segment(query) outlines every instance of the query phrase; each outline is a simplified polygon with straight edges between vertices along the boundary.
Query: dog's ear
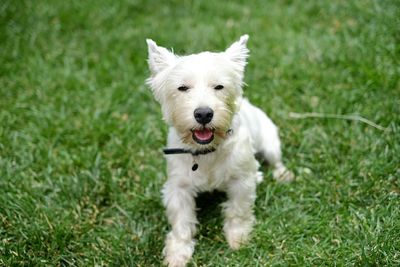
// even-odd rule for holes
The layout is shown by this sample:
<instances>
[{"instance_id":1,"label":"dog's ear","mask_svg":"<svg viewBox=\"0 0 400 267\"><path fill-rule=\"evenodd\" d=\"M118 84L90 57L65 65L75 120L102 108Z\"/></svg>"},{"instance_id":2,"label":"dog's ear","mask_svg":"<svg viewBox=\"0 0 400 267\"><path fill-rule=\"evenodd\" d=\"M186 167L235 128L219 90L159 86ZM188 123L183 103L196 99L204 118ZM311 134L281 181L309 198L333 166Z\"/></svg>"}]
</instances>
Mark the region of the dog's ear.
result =
<instances>
[{"instance_id":1,"label":"dog's ear","mask_svg":"<svg viewBox=\"0 0 400 267\"><path fill-rule=\"evenodd\" d=\"M157 45L154 41L150 39L146 39L146 40L148 47L148 62L150 70L153 76L154 75L155 75L163 70L169 66L175 61L177 57L171 52L165 48L163 47L157 46Z\"/></svg>"},{"instance_id":2,"label":"dog's ear","mask_svg":"<svg viewBox=\"0 0 400 267\"><path fill-rule=\"evenodd\" d=\"M249 51L246 45L249 37L246 33L245 35L241 36L239 40L233 43L230 47L226 49L225 53L231 61L232 60L235 64L236 62L242 71L243 71L245 66L247 62L247 59L249 55Z\"/></svg>"}]
</instances>

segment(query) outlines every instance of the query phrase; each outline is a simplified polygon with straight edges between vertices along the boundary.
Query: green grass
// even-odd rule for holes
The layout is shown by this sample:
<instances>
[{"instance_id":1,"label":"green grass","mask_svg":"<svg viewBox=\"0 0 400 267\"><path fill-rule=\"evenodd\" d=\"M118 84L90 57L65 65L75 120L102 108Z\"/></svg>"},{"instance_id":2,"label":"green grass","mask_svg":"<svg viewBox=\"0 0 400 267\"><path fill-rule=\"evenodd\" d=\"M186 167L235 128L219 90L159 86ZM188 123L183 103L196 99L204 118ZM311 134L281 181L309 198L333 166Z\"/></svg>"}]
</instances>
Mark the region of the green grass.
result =
<instances>
[{"instance_id":1,"label":"green grass","mask_svg":"<svg viewBox=\"0 0 400 267\"><path fill-rule=\"evenodd\" d=\"M119 266L160 266L164 237L169 228L159 196L165 178L165 164L161 151L164 144L167 128L163 123L159 107L144 82L149 73L147 69L145 38L151 38L181 54L210 50L222 50L244 33L249 33L251 55L246 73L245 95L265 110L280 127L286 164L296 172L298 181L285 185L274 183L269 169L263 169L266 179L259 187L255 210L257 221L251 242L238 252L231 251L224 240L219 206L208 204L222 201L218 196L207 196L199 213L201 224L192 266L321 266L325 265L400 266L400 4L397 0L316 1L173 1L137 0L115 1L19 1L3 0L0 7L0 266ZM360 122L330 119L291 120L289 112L312 112L361 115L387 128L383 132Z\"/></svg>"}]
</instances>

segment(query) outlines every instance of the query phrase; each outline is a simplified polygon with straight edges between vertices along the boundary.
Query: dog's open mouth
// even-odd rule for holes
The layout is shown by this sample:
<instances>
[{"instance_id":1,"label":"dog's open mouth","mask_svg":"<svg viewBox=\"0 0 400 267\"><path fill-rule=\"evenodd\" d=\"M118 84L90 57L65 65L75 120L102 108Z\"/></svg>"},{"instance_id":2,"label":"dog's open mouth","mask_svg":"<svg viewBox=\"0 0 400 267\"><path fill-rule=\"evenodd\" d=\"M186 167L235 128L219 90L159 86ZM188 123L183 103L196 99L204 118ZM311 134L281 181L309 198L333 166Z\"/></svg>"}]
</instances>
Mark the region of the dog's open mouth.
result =
<instances>
[{"instance_id":1,"label":"dog's open mouth","mask_svg":"<svg viewBox=\"0 0 400 267\"><path fill-rule=\"evenodd\" d=\"M211 129L205 128L201 129L193 130L192 132L193 140L199 144L209 144L214 138L214 133Z\"/></svg>"}]
</instances>

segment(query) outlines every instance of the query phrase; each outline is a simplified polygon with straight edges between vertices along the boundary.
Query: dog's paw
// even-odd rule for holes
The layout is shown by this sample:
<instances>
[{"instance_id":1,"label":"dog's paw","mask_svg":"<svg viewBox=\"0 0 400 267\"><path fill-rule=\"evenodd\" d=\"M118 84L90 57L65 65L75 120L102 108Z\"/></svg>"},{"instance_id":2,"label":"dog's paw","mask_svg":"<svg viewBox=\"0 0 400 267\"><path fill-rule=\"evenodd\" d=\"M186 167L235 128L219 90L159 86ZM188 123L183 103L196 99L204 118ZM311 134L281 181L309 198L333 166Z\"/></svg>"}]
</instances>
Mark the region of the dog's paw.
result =
<instances>
[{"instance_id":1,"label":"dog's paw","mask_svg":"<svg viewBox=\"0 0 400 267\"><path fill-rule=\"evenodd\" d=\"M251 215L251 218L245 220L239 219L229 219L231 220L225 222L224 228L225 236L229 245L233 250L237 250L244 244L248 241L250 233L252 229L252 226L254 222L254 219Z\"/></svg>"},{"instance_id":2,"label":"dog's paw","mask_svg":"<svg viewBox=\"0 0 400 267\"><path fill-rule=\"evenodd\" d=\"M191 259L194 249L195 242L192 240L183 240L176 238L170 233L167 237L166 243L165 247L163 251L164 257L164 261L163 263L169 267L182 267L186 266L187 262Z\"/></svg>"},{"instance_id":3,"label":"dog's paw","mask_svg":"<svg viewBox=\"0 0 400 267\"><path fill-rule=\"evenodd\" d=\"M262 182L264 177L263 178L263 173L261 172L257 172L256 177L256 183L259 184Z\"/></svg>"},{"instance_id":4,"label":"dog's paw","mask_svg":"<svg viewBox=\"0 0 400 267\"><path fill-rule=\"evenodd\" d=\"M191 257L187 258L185 256L181 255L169 255L164 258L164 265L168 266L169 267L185 267L190 258Z\"/></svg>"},{"instance_id":5,"label":"dog's paw","mask_svg":"<svg viewBox=\"0 0 400 267\"><path fill-rule=\"evenodd\" d=\"M276 181L283 183L287 183L293 181L295 178L294 174L284 166L280 166L280 167L274 169L273 172L273 176Z\"/></svg>"}]
</instances>

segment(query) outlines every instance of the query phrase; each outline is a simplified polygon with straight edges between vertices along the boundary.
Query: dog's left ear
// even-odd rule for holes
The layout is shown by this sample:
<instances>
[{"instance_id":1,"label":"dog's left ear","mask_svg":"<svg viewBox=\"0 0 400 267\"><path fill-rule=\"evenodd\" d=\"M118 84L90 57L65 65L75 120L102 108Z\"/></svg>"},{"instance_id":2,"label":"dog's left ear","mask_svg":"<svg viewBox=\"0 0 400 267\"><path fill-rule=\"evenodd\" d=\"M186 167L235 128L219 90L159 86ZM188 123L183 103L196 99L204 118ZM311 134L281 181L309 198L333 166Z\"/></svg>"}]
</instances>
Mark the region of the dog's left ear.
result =
<instances>
[{"instance_id":1,"label":"dog's left ear","mask_svg":"<svg viewBox=\"0 0 400 267\"><path fill-rule=\"evenodd\" d=\"M226 49L225 53L228 57L231 60L235 63L237 63L241 70L242 71L244 71L244 68L247 62L247 59L249 55L249 51L246 45L249 37L246 33L245 35L241 36L239 40L231 45L230 47Z\"/></svg>"},{"instance_id":2,"label":"dog's left ear","mask_svg":"<svg viewBox=\"0 0 400 267\"><path fill-rule=\"evenodd\" d=\"M148 62L150 70L153 76L154 75L155 75L174 63L177 57L170 51L163 47L158 46L154 41L150 39L146 39L146 40L148 47Z\"/></svg>"}]
</instances>

